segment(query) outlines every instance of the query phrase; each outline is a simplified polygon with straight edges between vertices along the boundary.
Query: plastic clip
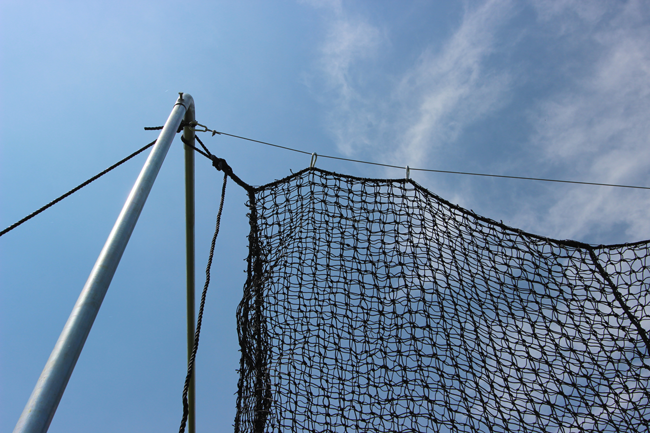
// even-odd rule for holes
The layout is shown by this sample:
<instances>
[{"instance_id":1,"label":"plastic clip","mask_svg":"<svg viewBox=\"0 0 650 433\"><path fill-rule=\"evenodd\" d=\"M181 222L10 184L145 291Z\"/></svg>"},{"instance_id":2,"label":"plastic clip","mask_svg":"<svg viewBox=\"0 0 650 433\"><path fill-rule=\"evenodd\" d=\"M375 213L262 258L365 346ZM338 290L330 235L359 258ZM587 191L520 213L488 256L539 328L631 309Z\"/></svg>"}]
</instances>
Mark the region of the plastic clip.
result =
<instances>
[{"instance_id":1,"label":"plastic clip","mask_svg":"<svg viewBox=\"0 0 650 433\"><path fill-rule=\"evenodd\" d=\"M193 127L194 132L212 132L211 130L207 128L207 126L201 124L195 121L191 122L191 123L194 128ZM203 128L204 129L197 129L196 126L199 126Z\"/></svg>"},{"instance_id":2,"label":"plastic clip","mask_svg":"<svg viewBox=\"0 0 650 433\"><path fill-rule=\"evenodd\" d=\"M318 154L314 152L313 154L312 152L310 164L310 168L314 168L317 160Z\"/></svg>"},{"instance_id":3,"label":"plastic clip","mask_svg":"<svg viewBox=\"0 0 650 433\"><path fill-rule=\"evenodd\" d=\"M206 126L201 124L196 121L192 121L190 125L193 127L193 131L196 132L211 132L213 137L217 134L221 135L221 132L214 130L210 129ZM198 126L204 129L197 129L196 127Z\"/></svg>"},{"instance_id":4,"label":"plastic clip","mask_svg":"<svg viewBox=\"0 0 650 433\"><path fill-rule=\"evenodd\" d=\"M406 179L409 180L410 178L410 167L408 166L406 166Z\"/></svg>"}]
</instances>

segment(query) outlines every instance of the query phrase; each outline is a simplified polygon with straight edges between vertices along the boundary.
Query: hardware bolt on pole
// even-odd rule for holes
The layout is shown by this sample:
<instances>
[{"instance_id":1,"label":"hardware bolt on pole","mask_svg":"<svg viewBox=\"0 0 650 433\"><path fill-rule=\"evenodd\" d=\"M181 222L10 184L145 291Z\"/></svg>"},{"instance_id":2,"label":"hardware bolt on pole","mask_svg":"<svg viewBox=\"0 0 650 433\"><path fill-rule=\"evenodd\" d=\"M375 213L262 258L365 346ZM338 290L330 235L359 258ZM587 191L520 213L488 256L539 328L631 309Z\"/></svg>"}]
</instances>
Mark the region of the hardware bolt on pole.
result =
<instances>
[{"instance_id":1,"label":"hardware bolt on pole","mask_svg":"<svg viewBox=\"0 0 650 433\"><path fill-rule=\"evenodd\" d=\"M184 116L190 110L194 116L194 100L189 94L181 94L173 108L130 193L75 305L45 366L14 430L14 433L43 433L47 431L52 420L65 389L124 251L158 173Z\"/></svg>"}]
</instances>

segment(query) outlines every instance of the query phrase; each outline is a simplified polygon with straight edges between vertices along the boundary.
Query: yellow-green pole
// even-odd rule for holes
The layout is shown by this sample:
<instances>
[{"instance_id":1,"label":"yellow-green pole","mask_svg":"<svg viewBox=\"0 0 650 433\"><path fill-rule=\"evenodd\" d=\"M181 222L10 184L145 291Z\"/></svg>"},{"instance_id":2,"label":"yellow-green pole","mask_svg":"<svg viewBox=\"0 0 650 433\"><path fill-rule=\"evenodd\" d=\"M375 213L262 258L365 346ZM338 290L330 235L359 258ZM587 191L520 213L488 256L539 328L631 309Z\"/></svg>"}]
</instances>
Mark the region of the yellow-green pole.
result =
<instances>
[{"instance_id":1,"label":"yellow-green pole","mask_svg":"<svg viewBox=\"0 0 650 433\"><path fill-rule=\"evenodd\" d=\"M195 189L194 150L185 143L184 147L185 177L185 195L186 235L186 274L187 306L187 354L189 363L193 348L195 329L195 218ZM195 433L195 386L196 366L188 387L188 433ZM186 112L184 117L185 125L183 132L184 142L193 145L195 141L193 123L195 119L195 108L193 104Z\"/></svg>"}]
</instances>

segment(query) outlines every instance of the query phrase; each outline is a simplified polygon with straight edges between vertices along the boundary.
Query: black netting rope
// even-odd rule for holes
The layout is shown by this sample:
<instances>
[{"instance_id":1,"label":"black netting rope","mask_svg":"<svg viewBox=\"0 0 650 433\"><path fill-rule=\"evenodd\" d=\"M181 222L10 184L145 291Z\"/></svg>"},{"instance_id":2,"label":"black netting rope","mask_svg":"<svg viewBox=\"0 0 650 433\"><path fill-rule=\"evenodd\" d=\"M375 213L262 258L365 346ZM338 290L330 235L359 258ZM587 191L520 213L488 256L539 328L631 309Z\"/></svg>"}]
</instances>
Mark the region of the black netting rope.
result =
<instances>
[{"instance_id":1,"label":"black netting rope","mask_svg":"<svg viewBox=\"0 0 650 433\"><path fill-rule=\"evenodd\" d=\"M187 373L182 394L183 412L179 433L183 433L185 428L189 411L187 396L190 382L192 377L194 364L199 344L199 340L204 310L210 279L210 274L217 237L220 229L220 225L224 202L228 175L224 173L223 183L219 207L216 220L216 226L214 234L212 238L208 261L206 268L206 278L202 294L195 333L192 352L188 364Z\"/></svg>"},{"instance_id":2,"label":"black netting rope","mask_svg":"<svg viewBox=\"0 0 650 433\"><path fill-rule=\"evenodd\" d=\"M646 352L650 356L650 341L645 330L637 318L636 318L615 284L613 283L608 274L599 262L597 257L592 248L589 248L589 253L597 270L607 283L615 297L618 303L628 317L630 321L634 326L636 328L639 335L645 344Z\"/></svg>"},{"instance_id":3,"label":"black netting rope","mask_svg":"<svg viewBox=\"0 0 650 433\"><path fill-rule=\"evenodd\" d=\"M634 432L650 430L650 360L647 331L650 327L650 242L597 246L536 236L477 215L440 198L410 180L361 179L309 168L289 177L249 191L250 221L248 275L237 314L241 356L235 432L357 431L362 432Z\"/></svg>"},{"instance_id":4,"label":"black netting rope","mask_svg":"<svg viewBox=\"0 0 650 433\"><path fill-rule=\"evenodd\" d=\"M181 139L183 143L203 156L212 161L212 164L217 170L222 171L238 185L245 189L249 194L255 191L253 187L242 180L233 172L232 168L228 165L226 160L218 157L210 153L210 152L200 139L196 135L196 138L204 149L204 152L194 146L182 136Z\"/></svg>"},{"instance_id":5,"label":"black netting rope","mask_svg":"<svg viewBox=\"0 0 650 433\"><path fill-rule=\"evenodd\" d=\"M94 181L121 165L155 144L157 140L155 140L148 144L126 157L74 188L52 201L13 224L0 232L0 237L12 230L56 204Z\"/></svg>"}]
</instances>

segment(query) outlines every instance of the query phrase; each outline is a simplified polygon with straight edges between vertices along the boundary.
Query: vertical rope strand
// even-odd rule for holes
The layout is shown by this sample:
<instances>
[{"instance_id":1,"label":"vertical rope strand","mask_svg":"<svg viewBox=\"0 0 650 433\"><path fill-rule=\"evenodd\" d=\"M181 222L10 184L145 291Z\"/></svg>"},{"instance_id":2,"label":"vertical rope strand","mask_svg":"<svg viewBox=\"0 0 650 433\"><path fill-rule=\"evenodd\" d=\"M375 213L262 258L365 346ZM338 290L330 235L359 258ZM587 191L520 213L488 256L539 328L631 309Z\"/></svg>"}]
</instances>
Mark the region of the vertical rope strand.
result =
<instances>
[{"instance_id":1,"label":"vertical rope strand","mask_svg":"<svg viewBox=\"0 0 650 433\"><path fill-rule=\"evenodd\" d=\"M198 348L203 315L207 293L210 281L210 272L213 259L215 246L219 231L225 196L228 175L224 173L224 176L219 209L217 214L215 231L212 239L208 261L206 268L206 278L201 298L200 307L197 322L192 353L188 365L187 373L184 386L182 399L183 401L183 415L179 431L179 433L184 433L189 410L187 397L189 386L193 373L195 359Z\"/></svg>"}]
</instances>

